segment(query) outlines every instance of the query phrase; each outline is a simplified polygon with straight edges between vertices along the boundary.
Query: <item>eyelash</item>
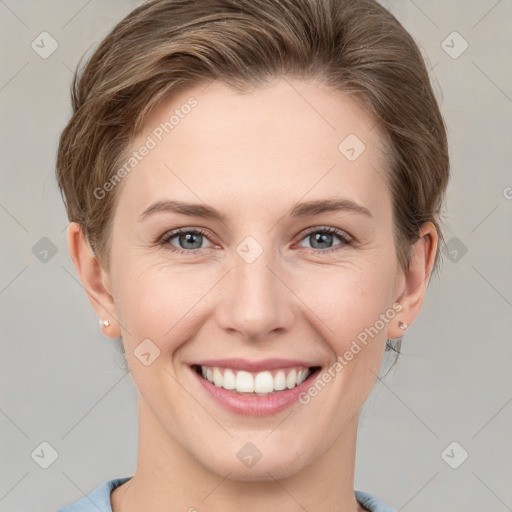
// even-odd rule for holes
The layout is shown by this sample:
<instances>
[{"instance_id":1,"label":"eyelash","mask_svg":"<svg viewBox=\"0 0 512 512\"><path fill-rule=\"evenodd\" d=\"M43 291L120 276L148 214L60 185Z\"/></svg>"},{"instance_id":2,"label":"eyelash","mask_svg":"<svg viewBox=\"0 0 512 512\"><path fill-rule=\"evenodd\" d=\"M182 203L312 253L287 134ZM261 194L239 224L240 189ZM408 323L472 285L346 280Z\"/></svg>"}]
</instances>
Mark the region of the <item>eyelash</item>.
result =
<instances>
[{"instance_id":1,"label":"eyelash","mask_svg":"<svg viewBox=\"0 0 512 512\"><path fill-rule=\"evenodd\" d=\"M354 240L348 236L345 232L333 227L322 226L308 230L307 232L302 233L299 242L314 233L331 234L335 234L341 241L341 243L330 248L325 249L305 248L311 251L324 254L339 250L345 246L349 246L354 245ZM169 243L176 236L183 233L190 233L203 236L208 238L209 234L206 230L199 228L182 228L168 233L162 237L158 243L160 246L179 254L189 254L203 250L201 249L191 249L187 250L174 246Z\"/></svg>"}]
</instances>

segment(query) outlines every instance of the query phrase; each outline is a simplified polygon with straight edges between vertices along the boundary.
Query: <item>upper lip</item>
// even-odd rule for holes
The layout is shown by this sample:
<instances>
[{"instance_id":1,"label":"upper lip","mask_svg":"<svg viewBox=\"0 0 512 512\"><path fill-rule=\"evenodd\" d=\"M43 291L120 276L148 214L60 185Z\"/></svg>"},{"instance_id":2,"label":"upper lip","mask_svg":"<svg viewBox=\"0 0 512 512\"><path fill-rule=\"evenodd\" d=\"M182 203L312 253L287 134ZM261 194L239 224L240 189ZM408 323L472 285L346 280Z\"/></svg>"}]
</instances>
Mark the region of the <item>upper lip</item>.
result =
<instances>
[{"instance_id":1,"label":"upper lip","mask_svg":"<svg viewBox=\"0 0 512 512\"><path fill-rule=\"evenodd\" d=\"M225 359L212 359L199 361L194 364L198 365L212 367L217 367L256 372L281 368L298 367L306 367L321 366L310 362L292 359L284 359L278 358L266 359L257 361L240 358Z\"/></svg>"}]
</instances>

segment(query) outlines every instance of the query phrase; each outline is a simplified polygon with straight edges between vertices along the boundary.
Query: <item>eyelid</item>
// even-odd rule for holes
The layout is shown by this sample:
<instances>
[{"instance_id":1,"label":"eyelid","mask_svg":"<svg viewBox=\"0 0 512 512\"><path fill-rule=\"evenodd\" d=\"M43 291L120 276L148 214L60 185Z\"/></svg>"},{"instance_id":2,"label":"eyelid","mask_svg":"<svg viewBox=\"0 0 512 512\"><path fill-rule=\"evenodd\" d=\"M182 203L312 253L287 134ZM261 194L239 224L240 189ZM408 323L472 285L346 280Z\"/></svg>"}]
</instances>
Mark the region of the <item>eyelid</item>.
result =
<instances>
[{"instance_id":1,"label":"eyelid","mask_svg":"<svg viewBox=\"0 0 512 512\"><path fill-rule=\"evenodd\" d=\"M341 243L326 249L317 249L309 247L302 247L310 252L314 252L316 254L323 254L335 251L340 250L344 247L355 245L356 243L354 238L344 230L330 226L314 226L316 227L307 228L298 235L296 243L300 243L305 238L311 235L311 234L321 232L331 234L337 237L341 240Z\"/></svg>"},{"instance_id":2,"label":"eyelid","mask_svg":"<svg viewBox=\"0 0 512 512\"><path fill-rule=\"evenodd\" d=\"M170 240L178 235L182 233L192 233L201 235L210 241L214 246L215 244L209 239L213 237L207 229L196 227L186 227L184 228L180 228L173 230L168 231L156 241L162 247L168 245L171 247L170 251L192 254L201 251L206 248L197 249L193 249L189 250L174 246L170 244Z\"/></svg>"}]
</instances>

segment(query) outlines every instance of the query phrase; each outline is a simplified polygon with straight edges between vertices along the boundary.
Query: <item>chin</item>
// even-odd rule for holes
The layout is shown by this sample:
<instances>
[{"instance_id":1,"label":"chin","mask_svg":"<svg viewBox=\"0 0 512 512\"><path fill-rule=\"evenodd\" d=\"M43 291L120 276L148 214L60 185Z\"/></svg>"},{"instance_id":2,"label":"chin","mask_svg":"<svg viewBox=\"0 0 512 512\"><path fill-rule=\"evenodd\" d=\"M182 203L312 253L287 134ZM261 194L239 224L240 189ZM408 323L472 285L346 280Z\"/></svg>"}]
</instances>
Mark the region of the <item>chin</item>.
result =
<instances>
[{"instance_id":1,"label":"chin","mask_svg":"<svg viewBox=\"0 0 512 512\"><path fill-rule=\"evenodd\" d=\"M240 459L235 451L234 457L225 458L225 451L221 456L209 458L208 461L203 461L203 464L211 471L224 477L229 474L229 479L239 481L268 481L272 479L280 480L285 479L301 471L305 466L304 453L294 453L286 452L282 453L278 450L269 447L261 451L261 458L244 461L243 452Z\"/></svg>"}]
</instances>

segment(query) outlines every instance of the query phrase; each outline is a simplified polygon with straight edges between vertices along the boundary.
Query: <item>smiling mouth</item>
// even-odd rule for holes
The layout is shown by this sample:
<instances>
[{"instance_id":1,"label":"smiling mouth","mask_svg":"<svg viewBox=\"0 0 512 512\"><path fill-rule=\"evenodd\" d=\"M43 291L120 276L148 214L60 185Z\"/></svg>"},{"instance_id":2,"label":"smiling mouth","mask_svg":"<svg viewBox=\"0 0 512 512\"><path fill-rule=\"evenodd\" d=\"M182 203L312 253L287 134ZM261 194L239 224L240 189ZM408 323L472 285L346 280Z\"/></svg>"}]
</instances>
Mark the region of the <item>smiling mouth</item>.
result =
<instances>
[{"instance_id":1,"label":"smiling mouth","mask_svg":"<svg viewBox=\"0 0 512 512\"><path fill-rule=\"evenodd\" d=\"M266 396L271 395L292 389L315 376L320 370L321 366L303 367L293 367L252 372L228 368L216 367L210 367L193 364L192 369L202 378L217 387L239 394L253 396Z\"/></svg>"}]
</instances>

